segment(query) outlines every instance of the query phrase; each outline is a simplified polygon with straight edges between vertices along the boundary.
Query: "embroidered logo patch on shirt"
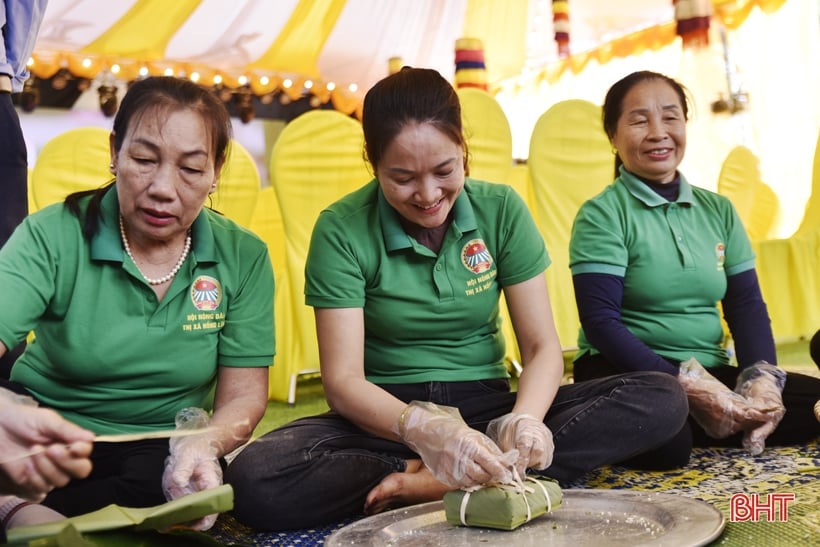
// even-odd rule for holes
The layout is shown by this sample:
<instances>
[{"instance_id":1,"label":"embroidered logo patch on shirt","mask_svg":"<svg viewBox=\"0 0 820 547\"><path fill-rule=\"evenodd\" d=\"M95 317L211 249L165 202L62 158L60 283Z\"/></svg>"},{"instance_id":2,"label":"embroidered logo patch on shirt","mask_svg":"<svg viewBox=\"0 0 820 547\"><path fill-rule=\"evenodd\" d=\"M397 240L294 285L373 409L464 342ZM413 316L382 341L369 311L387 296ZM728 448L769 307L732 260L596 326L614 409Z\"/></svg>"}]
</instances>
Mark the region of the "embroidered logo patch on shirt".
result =
<instances>
[{"instance_id":1,"label":"embroidered logo patch on shirt","mask_svg":"<svg viewBox=\"0 0 820 547\"><path fill-rule=\"evenodd\" d=\"M725 243L720 242L716 245L715 250L717 261L717 270L722 271L724 266L725 258Z\"/></svg>"},{"instance_id":2,"label":"embroidered logo patch on shirt","mask_svg":"<svg viewBox=\"0 0 820 547\"><path fill-rule=\"evenodd\" d=\"M466 243L462 250L461 255L462 262L465 267L472 272L477 274L488 270L492 265L492 258L482 239L473 239Z\"/></svg>"},{"instance_id":3,"label":"embroidered logo patch on shirt","mask_svg":"<svg viewBox=\"0 0 820 547\"><path fill-rule=\"evenodd\" d=\"M221 302L222 296L222 288L220 282L214 278L209 276L198 276L191 286L191 299L194 306L199 310L213 310L217 308Z\"/></svg>"}]
</instances>

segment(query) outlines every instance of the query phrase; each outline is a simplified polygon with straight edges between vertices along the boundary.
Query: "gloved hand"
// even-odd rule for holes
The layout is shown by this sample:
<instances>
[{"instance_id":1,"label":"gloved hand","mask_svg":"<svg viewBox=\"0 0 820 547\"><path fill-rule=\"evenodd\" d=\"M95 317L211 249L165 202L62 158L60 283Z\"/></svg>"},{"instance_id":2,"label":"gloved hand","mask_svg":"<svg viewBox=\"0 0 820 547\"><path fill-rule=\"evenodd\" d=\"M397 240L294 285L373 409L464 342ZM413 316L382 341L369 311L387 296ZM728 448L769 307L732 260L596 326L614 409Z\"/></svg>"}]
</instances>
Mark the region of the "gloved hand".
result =
<instances>
[{"instance_id":1,"label":"gloved hand","mask_svg":"<svg viewBox=\"0 0 820 547\"><path fill-rule=\"evenodd\" d=\"M512 466L518 456L517 451L510 451L505 455L490 438L478 431L469 427L462 419L457 409L428 402L412 401L403 411L397 425L399 435L406 445L416 452L437 480L452 488L468 488L492 482L507 483L512 481Z\"/></svg>"},{"instance_id":2,"label":"gloved hand","mask_svg":"<svg viewBox=\"0 0 820 547\"><path fill-rule=\"evenodd\" d=\"M528 414L509 413L491 421L488 425L486 433L499 447L504 452L514 449L518 449L518 458L515 465L520 477L524 477L527 468L546 469L552 463L554 448L552 433L542 421Z\"/></svg>"},{"instance_id":3,"label":"gloved hand","mask_svg":"<svg viewBox=\"0 0 820 547\"><path fill-rule=\"evenodd\" d=\"M745 433L742 444L752 455L757 455L763 452L765 440L778 426L786 411L782 399L782 393L786 380L786 373L774 365L761 361L742 370L738 377L735 392L746 398L749 404L764 414L765 422L756 426L745 428Z\"/></svg>"},{"instance_id":4,"label":"gloved hand","mask_svg":"<svg viewBox=\"0 0 820 547\"><path fill-rule=\"evenodd\" d=\"M767 421L765 413L754 407L741 395L731 390L713 376L693 357L681 363L678 378L687 395L691 415L709 436L717 439L724 438L745 429L758 426Z\"/></svg>"},{"instance_id":5,"label":"gloved hand","mask_svg":"<svg viewBox=\"0 0 820 547\"><path fill-rule=\"evenodd\" d=\"M169 440L170 454L166 460L162 481L164 495L169 501L188 494L220 486L222 482L222 469L218 460L219 447L207 432L202 434L180 437L174 437ZM208 427L210 419L206 411L199 408L186 408L179 411L175 420L177 429L199 429ZM214 514L185 525L196 530L207 530L213 526L219 514Z\"/></svg>"}]
</instances>

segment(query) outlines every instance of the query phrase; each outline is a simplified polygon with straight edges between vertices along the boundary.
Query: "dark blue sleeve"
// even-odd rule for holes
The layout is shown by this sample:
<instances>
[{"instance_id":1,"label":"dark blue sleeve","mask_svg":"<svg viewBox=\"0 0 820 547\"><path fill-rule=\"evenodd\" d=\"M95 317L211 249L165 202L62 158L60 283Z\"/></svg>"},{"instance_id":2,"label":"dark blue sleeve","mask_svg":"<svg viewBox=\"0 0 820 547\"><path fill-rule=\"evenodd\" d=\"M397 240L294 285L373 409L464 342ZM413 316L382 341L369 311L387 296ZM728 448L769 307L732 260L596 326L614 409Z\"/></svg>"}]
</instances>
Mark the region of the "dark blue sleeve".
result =
<instances>
[{"instance_id":1,"label":"dark blue sleeve","mask_svg":"<svg viewBox=\"0 0 820 547\"><path fill-rule=\"evenodd\" d=\"M678 375L678 367L657 354L648 346L628 330L621 320L621 307L623 292L623 278L615 275L595 273L585 273L572 276L580 321L586 340L609 361L624 372L635 371L660 371Z\"/></svg>"},{"instance_id":2,"label":"dark blue sleeve","mask_svg":"<svg viewBox=\"0 0 820 547\"><path fill-rule=\"evenodd\" d=\"M733 337L738 364L742 368L760 361L776 364L776 349L767 308L761 293L756 271L752 269L727 277L727 290L722 302L723 314Z\"/></svg>"}]
</instances>

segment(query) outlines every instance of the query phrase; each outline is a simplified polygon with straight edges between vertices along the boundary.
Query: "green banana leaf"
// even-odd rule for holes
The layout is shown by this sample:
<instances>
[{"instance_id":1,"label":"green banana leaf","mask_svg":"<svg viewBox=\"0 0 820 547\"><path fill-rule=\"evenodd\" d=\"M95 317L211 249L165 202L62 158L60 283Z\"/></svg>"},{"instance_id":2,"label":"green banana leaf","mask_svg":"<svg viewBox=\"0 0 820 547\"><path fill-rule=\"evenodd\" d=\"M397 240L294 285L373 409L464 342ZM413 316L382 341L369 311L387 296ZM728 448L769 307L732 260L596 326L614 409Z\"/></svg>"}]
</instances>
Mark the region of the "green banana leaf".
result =
<instances>
[{"instance_id":1,"label":"green banana leaf","mask_svg":"<svg viewBox=\"0 0 820 547\"><path fill-rule=\"evenodd\" d=\"M218 487L190 494L157 506L144 508L121 507L113 504L93 512L45 524L15 527L7 531L8 544L32 547L92 547L112 545L120 546L201 545L220 545L208 535L182 529L174 530L174 526L197 520L207 515L228 511L233 508L233 491L230 485L223 485ZM184 543L189 540L197 543Z\"/></svg>"},{"instance_id":2,"label":"green banana leaf","mask_svg":"<svg viewBox=\"0 0 820 547\"><path fill-rule=\"evenodd\" d=\"M519 485L498 485L488 486L472 492L461 490L449 491L444 497L445 516L449 524L491 528L505 530L512 530L527 522L559 507L562 501L562 492L558 483L550 479L529 477L522 483L527 488L523 491ZM462 502L467 495L464 519L462 522Z\"/></svg>"}]
</instances>

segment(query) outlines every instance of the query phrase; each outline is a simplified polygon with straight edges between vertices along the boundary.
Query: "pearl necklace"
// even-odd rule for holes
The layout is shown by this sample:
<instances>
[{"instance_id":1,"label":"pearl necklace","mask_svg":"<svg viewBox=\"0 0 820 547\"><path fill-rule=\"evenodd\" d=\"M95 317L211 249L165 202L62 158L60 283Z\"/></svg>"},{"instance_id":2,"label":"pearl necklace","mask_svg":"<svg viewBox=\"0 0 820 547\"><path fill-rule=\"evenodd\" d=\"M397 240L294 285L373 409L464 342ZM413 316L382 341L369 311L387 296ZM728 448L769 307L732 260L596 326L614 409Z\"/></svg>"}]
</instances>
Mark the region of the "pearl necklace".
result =
<instances>
[{"instance_id":1,"label":"pearl necklace","mask_svg":"<svg viewBox=\"0 0 820 547\"><path fill-rule=\"evenodd\" d=\"M168 274L159 278L150 278L144 274L137 264L131 251L126 235L122 216L120 216L119 223L120 232L124 250L146 282L150 285L161 285L173 279L180 269L185 261L190 250L191 242L191 236L189 229L182 254L173 268Z\"/></svg>"}]
</instances>

